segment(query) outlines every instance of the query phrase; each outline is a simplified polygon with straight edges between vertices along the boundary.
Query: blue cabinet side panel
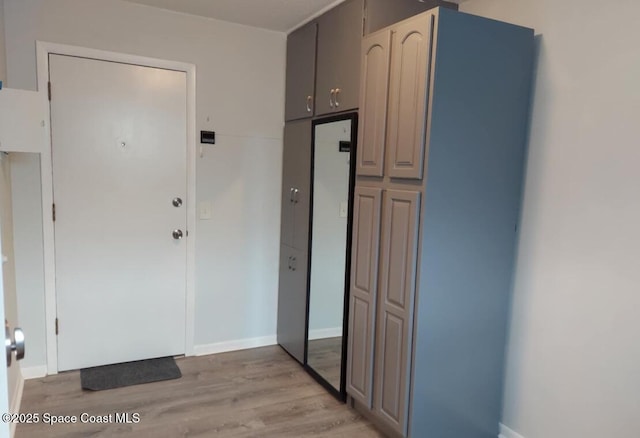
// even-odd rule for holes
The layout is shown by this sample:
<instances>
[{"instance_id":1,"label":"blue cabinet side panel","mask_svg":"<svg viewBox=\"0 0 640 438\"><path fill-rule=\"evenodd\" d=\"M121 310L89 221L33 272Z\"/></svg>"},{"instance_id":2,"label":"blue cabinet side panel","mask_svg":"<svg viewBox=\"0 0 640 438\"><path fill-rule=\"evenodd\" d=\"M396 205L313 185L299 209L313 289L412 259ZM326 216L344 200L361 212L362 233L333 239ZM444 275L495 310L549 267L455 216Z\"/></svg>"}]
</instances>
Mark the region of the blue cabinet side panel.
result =
<instances>
[{"instance_id":1,"label":"blue cabinet side panel","mask_svg":"<svg viewBox=\"0 0 640 438\"><path fill-rule=\"evenodd\" d=\"M513 264L519 213L530 94L533 54L533 30L469 15L441 9L438 22L435 75L425 201L422 212L420 287L417 304L410 436L424 438L496 438L501 408L506 330L512 284Z\"/></svg>"}]
</instances>

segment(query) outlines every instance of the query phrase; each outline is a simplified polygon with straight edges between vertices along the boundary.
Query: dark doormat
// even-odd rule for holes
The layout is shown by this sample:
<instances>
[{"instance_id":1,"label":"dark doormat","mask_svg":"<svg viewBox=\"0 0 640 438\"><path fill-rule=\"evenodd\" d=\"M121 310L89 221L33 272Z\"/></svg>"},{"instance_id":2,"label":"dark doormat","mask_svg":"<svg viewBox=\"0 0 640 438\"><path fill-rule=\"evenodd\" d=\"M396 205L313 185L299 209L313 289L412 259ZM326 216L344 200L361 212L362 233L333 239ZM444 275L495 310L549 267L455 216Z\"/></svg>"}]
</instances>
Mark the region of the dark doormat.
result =
<instances>
[{"instance_id":1,"label":"dark doormat","mask_svg":"<svg viewBox=\"0 0 640 438\"><path fill-rule=\"evenodd\" d=\"M176 379L182 376L180 371L173 357L158 358L82 369L80 373L81 379L81 384L83 389L96 391L166 380Z\"/></svg>"}]
</instances>

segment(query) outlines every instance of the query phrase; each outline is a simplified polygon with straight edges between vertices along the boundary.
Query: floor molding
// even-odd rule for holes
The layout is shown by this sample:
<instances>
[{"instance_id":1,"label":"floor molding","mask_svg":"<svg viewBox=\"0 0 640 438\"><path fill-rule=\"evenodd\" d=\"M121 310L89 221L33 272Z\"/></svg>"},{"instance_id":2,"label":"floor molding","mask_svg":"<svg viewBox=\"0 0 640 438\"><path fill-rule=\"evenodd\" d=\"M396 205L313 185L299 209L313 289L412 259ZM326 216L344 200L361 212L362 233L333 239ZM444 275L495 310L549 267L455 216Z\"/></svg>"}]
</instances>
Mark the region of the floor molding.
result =
<instances>
[{"instance_id":1,"label":"floor molding","mask_svg":"<svg viewBox=\"0 0 640 438\"><path fill-rule=\"evenodd\" d=\"M309 340L323 339L328 338L338 337L342 336L342 327L337 327L333 328L322 329L312 330L309 331Z\"/></svg>"},{"instance_id":2,"label":"floor molding","mask_svg":"<svg viewBox=\"0 0 640 438\"><path fill-rule=\"evenodd\" d=\"M502 424L500 424L500 433L498 437L499 438L524 438L523 436L517 433L506 426Z\"/></svg>"},{"instance_id":3,"label":"floor molding","mask_svg":"<svg viewBox=\"0 0 640 438\"><path fill-rule=\"evenodd\" d=\"M204 345L198 345L194 346L194 352L196 356L200 356L219 353L235 351L273 345L277 344L277 339L275 335L269 336L252 338L208 344Z\"/></svg>"},{"instance_id":4,"label":"floor molding","mask_svg":"<svg viewBox=\"0 0 640 438\"><path fill-rule=\"evenodd\" d=\"M47 365L40 365L42 366L37 366L23 367L21 370L24 380L26 380L45 377L47 374Z\"/></svg>"}]
</instances>

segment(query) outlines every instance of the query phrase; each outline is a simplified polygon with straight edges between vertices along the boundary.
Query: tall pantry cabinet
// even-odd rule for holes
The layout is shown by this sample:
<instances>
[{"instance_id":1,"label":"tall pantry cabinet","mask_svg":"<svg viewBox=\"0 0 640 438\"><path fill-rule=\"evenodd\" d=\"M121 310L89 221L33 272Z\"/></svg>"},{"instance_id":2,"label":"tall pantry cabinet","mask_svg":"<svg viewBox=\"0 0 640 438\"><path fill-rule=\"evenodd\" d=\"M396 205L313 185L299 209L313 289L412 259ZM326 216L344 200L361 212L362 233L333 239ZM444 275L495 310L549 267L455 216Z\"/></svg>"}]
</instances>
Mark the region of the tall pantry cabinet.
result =
<instances>
[{"instance_id":1,"label":"tall pantry cabinet","mask_svg":"<svg viewBox=\"0 0 640 438\"><path fill-rule=\"evenodd\" d=\"M353 405L390 435L432 438L495 438L498 434L507 321L522 184L534 47L533 30L444 9L437 8L366 36L362 43L359 140L354 208L348 345L347 390Z\"/></svg>"}]
</instances>

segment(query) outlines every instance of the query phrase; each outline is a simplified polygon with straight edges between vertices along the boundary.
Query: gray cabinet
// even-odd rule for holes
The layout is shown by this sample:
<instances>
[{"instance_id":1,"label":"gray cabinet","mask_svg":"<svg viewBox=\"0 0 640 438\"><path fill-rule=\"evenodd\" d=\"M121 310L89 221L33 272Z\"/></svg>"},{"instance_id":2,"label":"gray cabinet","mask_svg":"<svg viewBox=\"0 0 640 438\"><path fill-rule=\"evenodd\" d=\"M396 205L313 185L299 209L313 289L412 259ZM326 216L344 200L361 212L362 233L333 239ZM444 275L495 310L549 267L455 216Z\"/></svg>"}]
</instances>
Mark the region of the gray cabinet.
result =
<instances>
[{"instance_id":1,"label":"gray cabinet","mask_svg":"<svg viewBox=\"0 0 640 438\"><path fill-rule=\"evenodd\" d=\"M429 63L432 38L433 17L422 17L411 19L393 27L393 37L390 70L390 79L387 146L389 159L387 172L390 177L421 179L425 149L427 94L427 79L429 75Z\"/></svg>"},{"instance_id":2,"label":"gray cabinet","mask_svg":"<svg viewBox=\"0 0 640 438\"><path fill-rule=\"evenodd\" d=\"M426 134L427 125L425 121L428 102L428 83L426 79L430 76L433 18L419 16L364 38L362 58L362 78L360 99L361 117L361 145L358 156L357 167L357 175L380 176L387 175L392 178L421 179L423 175Z\"/></svg>"},{"instance_id":3,"label":"gray cabinet","mask_svg":"<svg viewBox=\"0 0 640 438\"><path fill-rule=\"evenodd\" d=\"M416 282L416 271L420 194L416 191L394 190L384 190L384 206L380 271L380 281L378 302L375 364L376 362L374 411L399 433L404 434L407 429L410 364L410 359L413 325L413 312Z\"/></svg>"},{"instance_id":4,"label":"gray cabinet","mask_svg":"<svg viewBox=\"0 0 640 438\"><path fill-rule=\"evenodd\" d=\"M349 354L347 360L347 385L349 394L368 408L372 408L372 387L373 371L375 318L377 295L380 229L381 217L382 193L381 188L357 187L354 192L352 253L350 306L348 348Z\"/></svg>"},{"instance_id":5,"label":"gray cabinet","mask_svg":"<svg viewBox=\"0 0 640 438\"><path fill-rule=\"evenodd\" d=\"M313 117L314 113L314 103L315 87L317 23L311 22L288 35L287 42L286 85L285 116L286 121Z\"/></svg>"},{"instance_id":6,"label":"gray cabinet","mask_svg":"<svg viewBox=\"0 0 640 438\"><path fill-rule=\"evenodd\" d=\"M302 363L304 359L305 331L306 321L305 317L306 313L307 261L307 252L291 248L285 245L281 245L280 254L280 278L278 302L277 341L288 353Z\"/></svg>"},{"instance_id":7,"label":"gray cabinet","mask_svg":"<svg viewBox=\"0 0 640 438\"><path fill-rule=\"evenodd\" d=\"M484 438L497 436L501 410L504 353L522 184L534 48L533 30L439 8L371 34L363 41L360 111L361 128L356 180L347 367L347 391L355 408L392 436L455 438ZM384 96L388 79L388 99Z\"/></svg>"},{"instance_id":8,"label":"gray cabinet","mask_svg":"<svg viewBox=\"0 0 640 438\"><path fill-rule=\"evenodd\" d=\"M347 0L324 14L318 18L317 67L315 103L316 114L320 115L357 108L359 97L359 87L360 77L359 70L363 20L364 0Z\"/></svg>"},{"instance_id":9,"label":"gray cabinet","mask_svg":"<svg viewBox=\"0 0 640 438\"><path fill-rule=\"evenodd\" d=\"M306 249L308 244L309 201L310 191L311 135L311 120L302 120L286 123L284 131L283 154L282 193L281 222L281 240L282 244L298 249Z\"/></svg>"},{"instance_id":10,"label":"gray cabinet","mask_svg":"<svg viewBox=\"0 0 640 438\"><path fill-rule=\"evenodd\" d=\"M363 39L361 68L362 80L360 86L360 110L359 133L358 137L360 145L357 151L357 162L356 171L357 175L379 176L383 174L387 119L387 103L389 80L389 71L391 47L391 31L387 30Z\"/></svg>"},{"instance_id":11,"label":"gray cabinet","mask_svg":"<svg viewBox=\"0 0 640 438\"><path fill-rule=\"evenodd\" d=\"M281 222L281 237L277 337L278 343L302 363L304 357L305 329L305 319L307 295L307 263L310 183L311 149L311 119L286 123L284 131Z\"/></svg>"}]
</instances>

